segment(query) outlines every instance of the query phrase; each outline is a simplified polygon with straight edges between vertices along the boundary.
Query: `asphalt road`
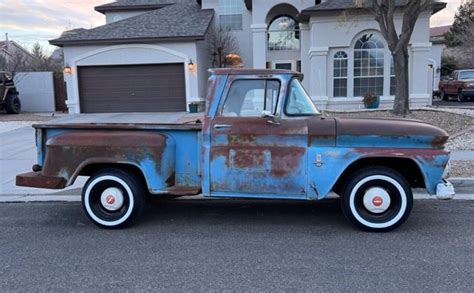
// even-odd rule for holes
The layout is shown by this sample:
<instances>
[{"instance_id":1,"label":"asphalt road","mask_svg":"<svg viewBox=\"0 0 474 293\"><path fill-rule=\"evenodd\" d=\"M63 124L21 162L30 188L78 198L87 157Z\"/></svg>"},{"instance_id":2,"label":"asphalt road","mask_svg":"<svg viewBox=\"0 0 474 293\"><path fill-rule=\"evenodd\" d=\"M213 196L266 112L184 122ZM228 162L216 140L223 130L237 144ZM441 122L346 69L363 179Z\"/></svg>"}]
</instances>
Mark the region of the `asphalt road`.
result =
<instances>
[{"instance_id":1,"label":"asphalt road","mask_svg":"<svg viewBox=\"0 0 474 293\"><path fill-rule=\"evenodd\" d=\"M123 230L102 230L90 224L77 203L0 204L0 291L186 291L232 290L259 291L318 291L469 292L474 286L474 201L416 201L411 217L406 224L394 232L381 234L360 232L350 227L343 217L336 200L315 203L305 202L233 201L181 201L153 202L139 224Z\"/></svg>"}]
</instances>

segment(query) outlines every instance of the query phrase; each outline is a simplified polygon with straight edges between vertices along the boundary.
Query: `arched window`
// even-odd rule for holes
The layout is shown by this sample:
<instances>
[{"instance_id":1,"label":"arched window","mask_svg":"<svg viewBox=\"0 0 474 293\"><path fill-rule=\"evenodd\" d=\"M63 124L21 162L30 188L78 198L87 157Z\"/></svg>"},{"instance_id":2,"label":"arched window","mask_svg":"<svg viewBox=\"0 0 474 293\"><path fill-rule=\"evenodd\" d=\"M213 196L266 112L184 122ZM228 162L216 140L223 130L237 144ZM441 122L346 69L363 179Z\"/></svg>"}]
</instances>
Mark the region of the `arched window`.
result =
<instances>
[{"instance_id":1,"label":"arched window","mask_svg":"<svg viewBox=\"0 0 474 293\"><path fill-rule=\"evenodd\" d=\"M272 20L268 28L268 50L272 51L285 50L298 50L300 46L299 37L299 29L298 24L292 17L288 16L279 16Z\"/></svg>"},{"instance_id":2,"label":"arched window","mask_svg":"<svg viewBox=\"0 0 474 293\"><path fill-rule=\"evenodd\" d=\"M348 58L347 54L343 51L339 51L334 54L333 73L334 80L333 85L333 97L347 97L347 84L348 62Z\"/></svg>"},{"instance_id":3,"label":"arched window","mask_svg":"<svg viewBox=\"0 0 474 293\"><path fill-rule=\"evenodd\" d=\"M367 92L379 96L383 96L384 74L384 44L380 36L372 33L364 34L355 44L354 49L354 96L364 96Z\"/></svg>"}]
</instances>

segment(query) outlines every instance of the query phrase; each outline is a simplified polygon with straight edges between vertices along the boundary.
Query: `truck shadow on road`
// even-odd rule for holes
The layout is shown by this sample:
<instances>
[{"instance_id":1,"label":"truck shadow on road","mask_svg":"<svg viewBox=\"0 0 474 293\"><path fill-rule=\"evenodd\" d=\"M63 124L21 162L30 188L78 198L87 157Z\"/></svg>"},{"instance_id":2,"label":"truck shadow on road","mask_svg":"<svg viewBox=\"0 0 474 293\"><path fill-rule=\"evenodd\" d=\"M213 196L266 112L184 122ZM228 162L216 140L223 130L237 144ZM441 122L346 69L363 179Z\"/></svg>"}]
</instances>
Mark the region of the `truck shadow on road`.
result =
<instances>
[{"instance_id":1,"label":"truck shadow on road","mask_svg":"<svg viewBox=\"0 0 474 293\"><path fill-rule=\"evenodd\" d=\"M300 229L315 228L326 230L341 227L345 229L352 229L344 217L340 207L339 200L326 200L318 202L301 201L239 200L201 200L197 201L179 200L152 200L148 204L138 224L133 226L148 227L159 225L166 226L170 225L199 227L204 226L211 227L216 226L223 227L249 229L265 229L270 227L273 229L284 228Z\"/></svg>"}]
</instances>

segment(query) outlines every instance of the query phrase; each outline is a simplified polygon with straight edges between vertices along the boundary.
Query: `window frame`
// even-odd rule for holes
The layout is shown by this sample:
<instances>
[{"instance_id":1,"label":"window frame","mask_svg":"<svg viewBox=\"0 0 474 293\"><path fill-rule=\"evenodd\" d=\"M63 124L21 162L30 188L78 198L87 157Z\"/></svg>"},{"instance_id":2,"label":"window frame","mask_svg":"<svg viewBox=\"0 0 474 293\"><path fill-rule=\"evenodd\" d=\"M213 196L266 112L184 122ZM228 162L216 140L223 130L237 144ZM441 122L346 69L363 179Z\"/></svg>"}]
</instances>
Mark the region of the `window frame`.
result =
<instances>
[{"instance_id":1,"label":"window frame","mask_svg":"<svg viewBox=\"0 0 474 293\"><path fill-rule=\"evenodd\" d=\"M311 99L311 97L301 83L301 81L296 77L292 77L288 82L286 87L285 100L283 107L283 112L286 117L308 117L317 116L321 115L321 114L314 103ZM296 79L301 84L302 88L311 101L318 112L319 113L311 114L292 114L287 112L287 108L291 89L291 83Z\"/></svg>"},{"instance_id":2,"label":"window frame","mask_svg":"<svg viewBox=\"0 0 474 293\"><path fill-rule=\"evenodd\" d=\"M257 78L251 77L240 77L242 78L237 78L231 81L230 85L228 86L223 94L225 94L225 98L221 100L219 107L219 111L216 113L216 117L237 118L257 118L260 116L224 116L223 113L224 107L229 97L229 93L231 89L235 82L242 81L265 81L264 91L265 93L264 108L266 104L267 86L268 81L274 81L278 82L278 90L277 99L274 112L271 114L276 115L279 110L279 107L282 90L282 80L274 77L270 78L266 78L258 77Z\"/></svg>"},{"instance_id":3,"label":"window frame","mask_svg":"<svg viewBox=\"0 0 474 293\"><path fill-rule=\"evenodd\" d=\"M231 31L242 31L243 29L243 19L244 7L243 1L239 0L227 0L228 1L235 1L235 3L239 3L239 13L236 13L232 11L229 12L225 10L232 10L230 9L226 9L225 0L220 0L218 1L219 13L219 26L221 29L225 29ZM222 23L222 17L225 16L240 16L240 27L236 28L236 27L223 26Z\"/></svg>"},{"instance_id":4,"label":"window frame","mask_svg":"<svg viewBox=\"0 0 474 293\"><path fill-rule=\"evenodd\" d=\"M342 50L338 50L331 56L333 56L332 69L332 94L333 98L344 98L348 96L349 90L349 74L350 64L349 59L350 61L349 55L346 51ZM346 90L345 88L346 95L344 96L336 96L335 93L335 79L340 80L345 79L346 81ZM343 60L347 61L346 62L346 69L345 76L340 76L336 77L334 73L335 69L336 69L335 62L337 61L341 61ZM346 56L342 58L340 57L336 57L339 53L342 53Z\"/></svg>"},{"instance_id":5,"label":"window frame","mask_svg":"<svg viewBox=\"0 0 474 293\"><path fill-rule=\"evenodd\" d=\"M387 72L386 67L387 46L384 40L378 32L363 32L356 37L354 42L352 46L353 54L353 61L352 59L353 66L352 70L353 88L353 97L362 97L365 95L362 93L356 95L356 80L359 79L374 79L374 80L382 78L382 91L380 95L375 92L372 93L380 96L384 96L385 93L386 77ZM356 70L355 62L359 59L361 63L358 69L363 70L362 63L364 59L363 54L366 51L368 66L365 68L369 71L364 76L361 71L357 76L355 72ZM381 59L382 61L382 75L377 72L379 68L377 61L380 60L377 56L380 51L383 54ZM364 48L364 45L370 41L376 44L374 48ZM375 67L370 65L371 55L373 51L375 54ZM362 39L366 36L371 36L368 40L362 43ZM371 75L370 72L372 69L376 71L376 75ZM356 59L356 52L360 52L361 56ZM361 42L361 48L356 48L359 42ZM381 47L376 43L380 42ZM370 40L373 36L375 40ZM375 88L379 87L376 83Z\"/></svg>"}]
</instances>

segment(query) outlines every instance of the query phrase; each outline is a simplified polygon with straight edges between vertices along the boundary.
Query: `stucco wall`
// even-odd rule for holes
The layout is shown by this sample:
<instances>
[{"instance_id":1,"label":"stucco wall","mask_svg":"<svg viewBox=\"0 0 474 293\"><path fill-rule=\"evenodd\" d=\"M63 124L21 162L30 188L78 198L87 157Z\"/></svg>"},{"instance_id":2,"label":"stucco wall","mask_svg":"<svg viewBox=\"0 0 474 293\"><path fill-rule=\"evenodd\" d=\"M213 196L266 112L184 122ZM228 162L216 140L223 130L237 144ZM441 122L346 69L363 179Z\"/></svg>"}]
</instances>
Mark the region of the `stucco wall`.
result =
<instances>
[{"instance_id":1,"label":"stucco wall","mask_svg":"<svg viewBox=\"0 0 474 293\"><path fill-rule=\"evenodd\" d=\"M245 5L243 5L242 24L243 30L235 30L230 32L236 37L238 48L238 52L242 59L244 63L244 67L252 68L253 62L252 39L252 34L250 30L250 27L252 23L252 12L246 9ZM217 0L202 0L202 9L215 9L215 15L213 21L213 26L219 27L219 14L220 16L219 1Z\"/></svg>"},{"instance_id":2,"label":"stucco wall","mask_svg":"<svg viewBox=\"0 0 474 293\"><path fill-rule=\"evenodd\" d=\"M431 54L431 59L433 66L434 73L433 80L433 90L436 91L438 90L438 87L441 76L440 72L441 66L441 58L446 47L444 44L434 44L432 45Z\"/></svg>"},{"instance_id":3,"label":"stucco wall","mask_svg":"<svg viewBox=\"0 0 474 293\"><path fill-rule=\"evenodd\" d=\"M379 25L371 15L355 14L343 17L340 13L312 16L310 20L310 48L309 52L310 66L309 81L310 86L308 90L313 99L320 108L357 108L362 106L362 97L353 97L352 93L353 83L353 47L355 40L365 32L379 32ZM409 71L410 75L410 99L412 104L418 106L429 104L431 100L428 83L428 67L431 51L431 44L429 40L429 12L421 15L417 22L411 39ZM333 73L333 54L339 50L344 50L349 56L348 81L348 98L332 98ZM384 84L384 94L382 100L382 107L392 107L394 98L389 95L390 79L385 77ZM390 70L390 60L391 56L387 46L386 47L384 67L385 71ZM402 14L397 14L395 22L398 31L401 27Z\"/></svg>"},{"instance_id":4,"label":"stucco wall","mask_svg":"<svg viewBox=\"0 0 474 293\"><path fill-rule=\"evenodd\" d=\"M20 72L15 74L15 84L19 93L19 97L22 105L22 111L27 112L55 112L55 98L54 91L53 72Z\"/></svg>"},{"instance_id":5,"label":"stucco wall","mask_svg":"<svg viewBox=\"0 0 474 293\"><path fill-rule=\"evenodd\" d=\"M201 72L190 72L188 65L191 58L198 68L207 67L207 65L201 66L197 57L197 50L195 42L180 42L178 43L144 44L135 44L104 46L76 46L64 47L64 52L65 64L71 66L73 74L65 75L65 80L67 84L68 96L67 104L70 113L80 113L77 66L109 65L156 64L169 63L183 63L185 75L187 103L195 100L199 100L200 96L198 86L198 74Z\"/></svg>"}]
</instances>

